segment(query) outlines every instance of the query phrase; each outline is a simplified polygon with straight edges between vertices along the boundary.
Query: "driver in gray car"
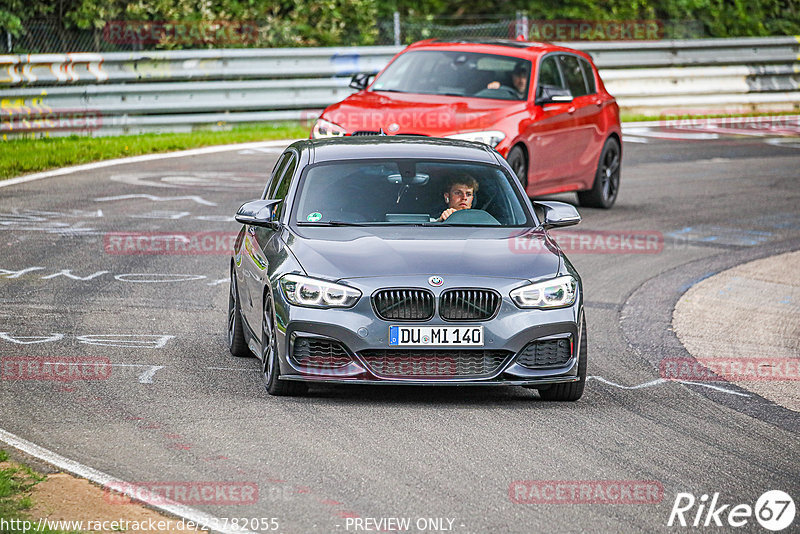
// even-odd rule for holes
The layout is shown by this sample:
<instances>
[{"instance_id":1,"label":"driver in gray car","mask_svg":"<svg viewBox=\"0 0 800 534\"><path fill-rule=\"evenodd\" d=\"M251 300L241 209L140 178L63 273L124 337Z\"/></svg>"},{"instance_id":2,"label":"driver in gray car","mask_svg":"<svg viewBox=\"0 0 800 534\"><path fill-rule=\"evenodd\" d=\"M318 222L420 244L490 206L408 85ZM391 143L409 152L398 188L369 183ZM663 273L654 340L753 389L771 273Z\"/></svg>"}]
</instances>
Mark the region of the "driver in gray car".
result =
<instances>
[{"instance_id":1,"label":"driver in gray car","mask_svg":"<svg viewBox=\"0 0 800 534\"><path fill-rule=\"evenodd\" d=\"M466 209L471 209L476 194L478 189L478 182L471 176L465 175L461 177L448 179L447 188L443 194L444 200L447 205L447 207L435 222L443 222L456 211Z\"/></svg>"}]
</instances>

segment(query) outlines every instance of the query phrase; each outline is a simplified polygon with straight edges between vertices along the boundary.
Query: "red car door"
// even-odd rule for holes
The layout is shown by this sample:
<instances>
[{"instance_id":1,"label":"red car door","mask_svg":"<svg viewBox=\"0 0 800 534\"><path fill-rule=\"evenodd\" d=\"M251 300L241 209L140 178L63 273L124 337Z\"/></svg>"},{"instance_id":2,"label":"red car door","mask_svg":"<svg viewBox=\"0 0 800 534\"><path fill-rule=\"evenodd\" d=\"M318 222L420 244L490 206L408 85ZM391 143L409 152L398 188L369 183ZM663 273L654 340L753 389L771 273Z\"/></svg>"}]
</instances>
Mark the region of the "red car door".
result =
<instances>
[{"instance_id":1,"label":"red car door","mask_svg":"<svg viewBox=\"0 0 800 534\"><path fill-rule=\"evenodd\" d=\"M595 173L600 150L604 141L601 129L602 120L601 116L602 106L596 104L599 96L595 94L593 75L591 81L591 87L580 62L586 62L574 54L560 53L558 57L559 68L566 84L573 97L572 103L573 131L570 137L572 145L569 156L570 168L565 170L563 178L565 188L574 189L586 183Z\"/></svg>"},{"instance_id":2,"label":"red car door","mask_svg":"<svg viewBox=\"0 0 800 534\"><path fill-rule=\"evenodd\" d=\"M541 103L541 98L549 93L564 93L567 87L558 67L557 55L551 53L540 60L534 94L536 99L531 104L531 120L525 129L525 134L530 150L528 179L529 191L540 193L574 174L572 161L574 157L574 147L577 143L576 133L575 108L573 102L559 102Z\"/></svg>"}]
</instances>

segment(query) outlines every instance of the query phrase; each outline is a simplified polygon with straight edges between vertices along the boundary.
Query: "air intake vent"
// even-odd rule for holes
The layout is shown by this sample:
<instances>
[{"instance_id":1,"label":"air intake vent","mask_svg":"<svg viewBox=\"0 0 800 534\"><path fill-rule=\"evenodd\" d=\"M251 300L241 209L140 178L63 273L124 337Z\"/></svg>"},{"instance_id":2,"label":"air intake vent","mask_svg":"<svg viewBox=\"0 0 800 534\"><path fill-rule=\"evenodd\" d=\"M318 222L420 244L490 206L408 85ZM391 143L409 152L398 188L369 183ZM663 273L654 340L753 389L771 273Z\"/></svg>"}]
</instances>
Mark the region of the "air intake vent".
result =
<instances>
[{"instance_id":1,"label":"air intake vent","mask_svg":"<svg viewBox=\"0 0 800 534\"><path fill-rule=\"evenodd\" d=\"M535 369L562 367L568 363L572 356L572 344L569 338L536 341L526 345L517 358L516 363L528 368Z\"/></svg>"},{"instance_id":2,"label":"air intake vent","mask_svg":"<svg viewBox=\"0 0 800 534\"><path fill-rule=\"evenodd\" d=\"M351 359L342 345L338 342L331 340L320 338L299 337L294 340L292 355L292 359L299 365L304 367L327 368L336 368L343 367L350 363Z\"/></svg>"}]
</instances>

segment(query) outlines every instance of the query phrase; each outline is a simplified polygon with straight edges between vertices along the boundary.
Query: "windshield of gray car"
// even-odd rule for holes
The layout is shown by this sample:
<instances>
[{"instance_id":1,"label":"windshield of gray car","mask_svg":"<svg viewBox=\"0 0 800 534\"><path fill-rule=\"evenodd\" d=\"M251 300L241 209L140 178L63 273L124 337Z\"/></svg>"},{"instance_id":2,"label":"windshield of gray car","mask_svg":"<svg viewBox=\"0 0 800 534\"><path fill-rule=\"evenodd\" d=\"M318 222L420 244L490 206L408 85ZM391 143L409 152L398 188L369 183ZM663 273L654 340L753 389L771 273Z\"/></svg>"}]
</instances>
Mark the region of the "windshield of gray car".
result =
<instances>
[{"instance_id":1,"label":"windshield of gray car","mask_svg":"<svg viewBox=\"0 0 800 534\"><path fill-rule=\"evenodd\" d=\"M516 71L524 71L527 77L531 71L531 61L519 58L490 54L454 51L425 50L408 52L397 57L375 81L369 90L378 91L457 96L510 100L526 100L528 91L527 82L524 91L520 91L515 87L512 74Z\"/></svg>"},{"instance_id":2,"label":"windshield of gray car","mask_svg":"<svg viewBox=\"0 0 800 534\"><path fill-rule=\"evenodd\" d=\"M338 225L371 226L375 225L478 226L512 227L529 226L533 221L522 203L521 195L511 184L512 177L500 167L486 164L430 160L375 160L332 162L318 164L310 167L304 172L297 190L293 212L294 221L299 225L329 226ZM449 209L447 192L452 189L454 184L474 184L471 207L460 206L442 221L442 213Z\"/></svg>"}]
</instances>

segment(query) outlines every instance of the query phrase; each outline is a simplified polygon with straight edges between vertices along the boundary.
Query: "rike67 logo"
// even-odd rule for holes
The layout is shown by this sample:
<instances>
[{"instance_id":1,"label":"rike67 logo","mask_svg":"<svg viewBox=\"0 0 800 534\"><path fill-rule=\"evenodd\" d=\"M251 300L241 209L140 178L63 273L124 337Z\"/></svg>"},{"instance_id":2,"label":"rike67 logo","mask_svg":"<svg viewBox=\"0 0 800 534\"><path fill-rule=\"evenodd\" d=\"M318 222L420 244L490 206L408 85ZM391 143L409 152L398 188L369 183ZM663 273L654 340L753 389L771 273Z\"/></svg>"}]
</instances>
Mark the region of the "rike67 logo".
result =
<instances>
[{"instance_id":1,"label":"rike67 logo","mask_svg":"<svg viewBox=\"0 0 800 534\"><path fill-rule=\"evenodd\" d=\"M754 518L761 527L773 532L782 531L793 525L796 513L796 506L790 495L780 490L770 490L761 495L756 501L754 506L747 504L732 504L720 502L720 493L715 493L711 496L704 494L697 498L691 493L682 492L677 494L666 526L697 527L729 527L738 528L747 526Z\"/></svg>"}]
</instances>

